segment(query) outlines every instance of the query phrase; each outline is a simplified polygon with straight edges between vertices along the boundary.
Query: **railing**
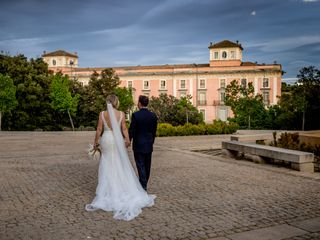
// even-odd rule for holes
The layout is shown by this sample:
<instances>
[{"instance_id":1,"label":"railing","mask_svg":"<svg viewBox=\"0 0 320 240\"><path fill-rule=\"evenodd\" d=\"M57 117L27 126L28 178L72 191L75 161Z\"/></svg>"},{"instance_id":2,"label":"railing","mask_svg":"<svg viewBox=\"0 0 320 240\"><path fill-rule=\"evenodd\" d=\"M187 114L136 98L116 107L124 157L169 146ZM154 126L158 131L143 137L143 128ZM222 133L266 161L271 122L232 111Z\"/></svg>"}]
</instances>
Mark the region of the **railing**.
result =
<instances>
[{"instance_id":1,"label":"railing","mask_svg":"<svg viewBox=\"0 0 320 240\"><path fill-rule=\"evenodd\" d=\"M207 101L205 100L198 100L197 103L198 106L202 106L207 105Z\"/></svg>"},{"instance_id":2,"label":"railing","mask_svg":"<svg viewBox=\"0 0 320 240\"><path fill-rule=\"evenodd\" d=\"M213 106L218 106L225 105L224 101L218 100L213 100Z\"/></svg>"}]
</instances>

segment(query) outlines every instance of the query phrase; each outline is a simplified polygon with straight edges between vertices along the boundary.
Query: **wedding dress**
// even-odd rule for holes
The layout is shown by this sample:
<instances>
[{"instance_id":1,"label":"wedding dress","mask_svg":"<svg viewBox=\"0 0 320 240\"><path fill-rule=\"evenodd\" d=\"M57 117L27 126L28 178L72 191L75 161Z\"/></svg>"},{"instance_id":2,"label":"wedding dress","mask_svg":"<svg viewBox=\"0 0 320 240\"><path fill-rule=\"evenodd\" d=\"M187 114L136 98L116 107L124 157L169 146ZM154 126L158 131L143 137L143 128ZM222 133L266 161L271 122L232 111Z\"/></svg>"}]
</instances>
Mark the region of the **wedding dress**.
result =
<instances>
[{"instance_id":1,"label":"wedding dress","mask_svg":"<svg viewBox=\"0 0 320 240\"><path fill-rule=\"evenodd\" d=\"M148 194L142 187L136 175L129 159L120 128L121 121L123 116L120 114L119 120L116 119L114 111L111 104L107 103L108 111L111 124L111 129L107 124L102 111L102 115L104 130L103 134L100 140L101 155L98 173L98 184L96 190L96 195L91 204L87 204L85 208L88 211L94 211L100 209L107 211L113 211L115 219L130 221L141 213L143 207L148 207L154 204L155 195Z\"/></svg>"}]
</instances>

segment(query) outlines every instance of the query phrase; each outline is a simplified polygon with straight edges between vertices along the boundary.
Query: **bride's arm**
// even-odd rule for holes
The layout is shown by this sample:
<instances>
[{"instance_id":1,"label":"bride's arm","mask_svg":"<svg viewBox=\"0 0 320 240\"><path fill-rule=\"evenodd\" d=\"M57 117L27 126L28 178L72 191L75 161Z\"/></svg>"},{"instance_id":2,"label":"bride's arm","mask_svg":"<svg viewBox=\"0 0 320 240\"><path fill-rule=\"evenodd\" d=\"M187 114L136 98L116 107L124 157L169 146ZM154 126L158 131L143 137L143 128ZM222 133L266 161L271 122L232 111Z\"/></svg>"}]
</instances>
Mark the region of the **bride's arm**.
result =
<instances>
[{"instance_id":1,"label":"bride's arm","mask_svg":"<svg viewBox=\"0 0 320 240\"><path fill-rule=\"evenodd\" d=\"M121 112L122 115L123 113L122 117L121 126L121 130L125 140L125 144L127 148L128 147L130 146L130 141L127 127L126 126L125 116L124 113Z\"/></svg>"},{"instance_id":2,"label":"bride's arm","mask_svg":"<svg viewBox=\"0 0 320 240\"><path fill-rule=\"evenodd\" d=\"M94 149L97 149L95 148L99 145L99 141L103 128L103 123L101 115L102 113L101 114L100 112L99 117L96 133L94 142L93 146L94 144Z\"/></svg>"}]
</instances>

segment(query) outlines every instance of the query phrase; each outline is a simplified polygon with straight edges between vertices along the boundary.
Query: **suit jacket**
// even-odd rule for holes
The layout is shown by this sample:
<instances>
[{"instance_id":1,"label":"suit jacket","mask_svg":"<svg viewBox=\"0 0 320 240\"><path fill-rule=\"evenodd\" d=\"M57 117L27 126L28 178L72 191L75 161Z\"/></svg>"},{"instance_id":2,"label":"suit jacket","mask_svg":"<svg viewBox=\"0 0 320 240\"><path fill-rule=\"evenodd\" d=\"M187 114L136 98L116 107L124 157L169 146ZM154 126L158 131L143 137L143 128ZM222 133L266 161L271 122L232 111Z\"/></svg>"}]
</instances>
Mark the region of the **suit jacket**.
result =
<instances>
[{"instance_id":1,"label":"suit jacket","mask_svg":"<svg viewBox=\"0 0 320 240\"><path fill-rule=\"evenodd\" d=\"M156 136L157 124L157 118L155 114L150 111L146 108L141 108L140 110L132 114L131 124L130 125L129 130L129 134L130 140L133 139L133 146L132 144L133 151L143 153L151 153L153 150L153 144Z\"/></svg>"}]
</instances>

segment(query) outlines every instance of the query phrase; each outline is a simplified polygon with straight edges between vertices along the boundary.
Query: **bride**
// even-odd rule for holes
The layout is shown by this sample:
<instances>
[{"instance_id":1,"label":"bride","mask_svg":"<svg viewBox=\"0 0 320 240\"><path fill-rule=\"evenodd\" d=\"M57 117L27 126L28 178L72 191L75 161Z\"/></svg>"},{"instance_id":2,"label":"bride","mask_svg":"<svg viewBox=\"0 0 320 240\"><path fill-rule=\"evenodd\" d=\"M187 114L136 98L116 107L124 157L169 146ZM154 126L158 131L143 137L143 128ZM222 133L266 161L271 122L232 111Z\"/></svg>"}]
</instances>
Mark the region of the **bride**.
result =
<instances>
[{"instance_id":1,"label":"bride","mask_svg":"<svg viewBox=\"0 0 320 240\"><path fill-rule=\"evenodd\" d=\"M100 113L94 144L94 149L98 148L100 138L100 144L101 154L98 175L98 184L96 190L96 195L91 204L87 204L85 208L88 211L94 211L100 209L107 211L113 211L115 219L125 220L129 221L138 216L141 212L143 207L148 207L154 204L155 195L149 195L141 186L128 157L128 155L126 147L130 146L130 142L128 132L125 121L125 117L123 112L117 110L119 103L117 96L110 94L107 98L107 110ZM101 137L102 130L103 132Z\"/></svg>"}]
</instances>

